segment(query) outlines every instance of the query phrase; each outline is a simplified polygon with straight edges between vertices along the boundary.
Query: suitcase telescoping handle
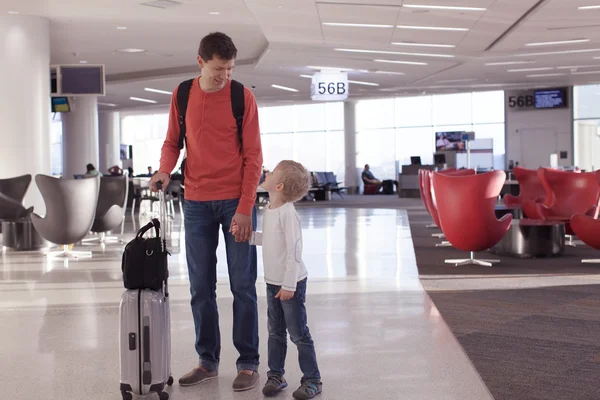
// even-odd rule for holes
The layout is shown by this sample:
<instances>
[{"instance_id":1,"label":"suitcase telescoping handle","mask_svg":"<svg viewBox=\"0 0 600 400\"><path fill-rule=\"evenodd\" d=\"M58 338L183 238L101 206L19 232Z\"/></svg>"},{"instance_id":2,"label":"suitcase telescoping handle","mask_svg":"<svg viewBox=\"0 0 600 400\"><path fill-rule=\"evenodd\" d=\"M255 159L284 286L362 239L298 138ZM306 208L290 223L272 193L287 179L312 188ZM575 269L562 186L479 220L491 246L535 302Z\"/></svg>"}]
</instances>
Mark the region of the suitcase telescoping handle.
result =
<instances>
[{"instance_id":1,"label":"suitcase telescoping handle","mask_svg":"<svg viewBox=\"0 0 600 400\"><path fill-rule=\"evenodd\" d=\"M166 251L166 241L167 219L167 209L164 190L163 191L163 186L161 181L156 182L156 187L158 191L159 205L159 222L163 228L163 236L161 241L162 251ZM169 295L168 288L168 284L166 279L163 284L163 291L165 296L165 300L168 300Z\"/></svg>"}]
</instances>

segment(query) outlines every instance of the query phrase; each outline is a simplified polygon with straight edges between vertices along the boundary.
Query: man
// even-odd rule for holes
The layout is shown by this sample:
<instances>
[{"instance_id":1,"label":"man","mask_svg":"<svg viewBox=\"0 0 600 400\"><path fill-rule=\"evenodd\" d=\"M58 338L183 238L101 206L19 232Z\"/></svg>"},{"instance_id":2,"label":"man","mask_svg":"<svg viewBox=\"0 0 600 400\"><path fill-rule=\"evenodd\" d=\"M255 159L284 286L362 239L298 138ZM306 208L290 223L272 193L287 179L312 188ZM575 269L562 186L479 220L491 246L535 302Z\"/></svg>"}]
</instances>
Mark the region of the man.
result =
<instances>
[{"instance_id":1,"label":"man","mask_svg":"<svg viewBox=\"0 0 600 400\"><path fill-rule=\"evenodd\" d=\"M372 172L370 170L370 165L366 164L362 173L361 176L362 179L365 184L381 185L382 183L380 180L376 179Z\"/></svg>"},{"instance_id":2,"label":"man","mask_svg":"<svg viewBox=\"0 0 600 400\"><path fill-rule=\"evenodd\" d=\"M231 75L238 51L229 36L219 32L209 34L201 40L197 59L202 75L195 79L190 92L186 117L186 146L184 223L192 309L196 335L195 347L199 357L199 365L179 380L181 386L191 386L216 377L218 373L221 346L216 297L216 253L221 225L225 238L230 286L233 296L233 342L239 353L236 365L238 373L233 383L233 390L241 391L253 388L258 382L259 355L257 298L255 284L257 276L256 249L248 242L257 222L254 205L262 164L262 154L256 101L250 89L245 89L245 110L243 122L243 135L241 148L231 104ZM166 188L179 156L178 140L179 136L177 94L176 89L172 97L168 133L162 149L159 171L151 178L151 186L154 191L158 181ZM234 238L230 230L234 221L241 228Z\"/></svg>"},{"instance_id":3,"label":"man","mask_svg":"<svg viewBox=\"0 0 600 400\"><path fill-rule=\"evenodd\" d=\"M153 175L153 171L152 166L148 166L147 168L148 172L146 176L148 177L152 177Z\"/></svg>"}]
</instances>

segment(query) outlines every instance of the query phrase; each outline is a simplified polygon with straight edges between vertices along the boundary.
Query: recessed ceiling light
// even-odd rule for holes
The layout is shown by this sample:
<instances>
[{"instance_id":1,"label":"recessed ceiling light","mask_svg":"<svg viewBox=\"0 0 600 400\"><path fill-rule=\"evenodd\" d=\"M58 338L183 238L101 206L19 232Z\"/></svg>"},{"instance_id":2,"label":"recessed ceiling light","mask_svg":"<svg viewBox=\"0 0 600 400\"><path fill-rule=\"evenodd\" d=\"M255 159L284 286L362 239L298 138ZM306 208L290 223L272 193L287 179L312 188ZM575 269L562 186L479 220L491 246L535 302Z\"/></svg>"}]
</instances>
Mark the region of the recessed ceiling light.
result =
<instances>
[{"instance_id":1,"label":"recessed ceiling light","mask_svg":"<svg viewBox=\"0 0 600 400\"><path fill-rule=\"evenodd\" d=\"M401 64L410 65L428 65L428 63L420 62L402 61L396 60L376 59L375 58L374 62L385 63Z\"/></svg>"},{"instance_id":2,"label":"recessed ceiling light","mask_svg":"<svg viewBox=\"0 0 600 400\"><path fill-rule=\"evenodd\" d=\"M403 7L410 8L433 9L447 10L470 11L486 11L486 8L473 7L451 6L428 5L427 5L404 4Z\"/></svg>"},{"instance_id":3,"label":"recessed ceiling light","mask_svg":"<svg viewBox=\"0 0 600 400\"><path fill-rule=\"evenodd\" d=\"M319 70L331 71L350 72L350 71L355 72L361 72L366 73L369 71L365 70L356 70L348 68L333 67L325 66L307 66L307 68Z\"/></svg>"},{"instance_id":4,"label":"recessed ceiling light","mask_svg":"<svg viewBox=\"0 0 600 400\"><path fill-rule=\"evenodd\" d=\"M526 72L541 71L546 71L555 69L552 67L540 67L538 68L534 68L516 69L508 69L507 72Z\"/></svg>"},{"instance_id":5,"label":"recessed ceiling light","mask_svg":"<svg viewBox=\"0 0 600 400\"><path fill-rule=\"evenodd\" d=\"M172 92L163 90L156 89L150 88L146 88L143 90L150 92L163 94L172 95Z\"/></svg>"},{"instance_id":6,"label":"recessed ceiling light","mask_svg":"<svg viewBox=\"0 0 600 400\"><path fill-rule=\"evenodd\" d=\"M366 53L396 55L418 56L427 57L450 58L454 58L454 55L442 54L420 53L397 52L393 51L369 50L356 49L352 49L336 48L335 51L345 52Z\"/></svg>"},{"instance_id":7,"label":"recessed ceiling light","mask_svg":"<svg viewBox=\"0 0 600 400\"><path fill-rule=\"evenodd\" d=\"M530 78L539 77L547 77L562 76L567 75L564 73L552 73L548 74L537 74L527 75L526 77Z\"/></svg>"},{"instance_id":8,"label":"recessed ceiling light","mask_svg":"<svg viewBox=\"0 0 600 400\"><path fill-rule=\"evenodd\" d=\"M406 74L402 72L398 72L386 71L379 70L374 72L377 74L381 74L394 75L404 75Z\"/></svg>"},{"instance_id":9,"label":"recessed ceiling light","mask_svg":"<svg viewBox=\"0 0 600 400\"><path fill-rule=\"evenodd\" d=\"M518 57L529 56L536 56L551 55L566 54L579 53L596 52L600 51L600 49L579 49L579 50L557 51L552 52L532 53L516 54L518 55L514 55Z\"/></svg>"},{"instance_id":10,"label":"recessed ceiling light","mask_svg":"<svg viewBox=\"0 0 600 400\"><path fill-rule=\"evenodd\" d=\"M572 44L579 43L588 42L591 40L589 39L574 39L570 40L558 41L543 42L531 43L527 43L526 46L542 46L551 45L568 44Z\"/></svg>"},{"instance_id":11,"label":"recessed ceiling light","mask_svg":"<svg viewBox=\"0 0 600 400\"><path fill-rule=\"evenodd\" d=\"M596 9L600 9L600 5L595 5L591 6L581 6L577 8L580 10L585 10Z\"/></svg>"},{"instance_id":12,"label":"recessed ceiling light","mask_svg":"<svg viewBox=\"0 0 600 400\"><path fill-rule=\"evenodd\" d=\"M352 27L360 27L379 28L393 28L393 25L370 24L348 23L342 23L324 22L323 25L330 26Z\"/></svg>"},{"instance_id":13,"label":"recessed ceiling light","mask_svg":"<svg viewBox=\"0 0 600 400\"><path fill-rule=\"evenodd\" d=\"M96 104L103 106L112 107L116 107L117 105L113 103L107 103L99 102Z\"/></svg>"},{"instance_id":14,"label":"recessed ceiling light","mask_svg":"<svg viewBox=\"0 0 600 400\"><path fill-rule=\"evenodd\" d=\"M301 74L303 75L300 75L300 77L313 79L312 78L312 76L310 75Z\"/></svg>"},{"instance_id":15,"label":"recessed ceiling light","mask_svg":"<svg viewBox=\"0 0 600 400\"><path fill-rule=\"evenodd\" d=\"M130 99L135 101L149 103L155 104L158 102L153 100L141 98L135 97L130 97Z\"/></svg>"},{"instance_id":16,"label":"recessed ceiling light","mask_svg":"<svg viewBox=\"0 0 600 400\"><path fill-rule=\"evenodd\" d=\"M572 69L585 68L598 67L598 65L579 65L575 66L561 66L555 68L557 69Z\"/></svg>"},{"instance_id":17,"label":"recessed ceiling light","mask_svg":"<svg viewBox=\"0 0 600 400\"><path fill-rule=\"evenodd\" d=\"M129 28L125 26L119 26L115 29L120 30L126 30Z\"/></svg>"},{"instance_id":18,"label":"recessed ceiling light","mask_svg":"<svg viewBox=\"0 0 600 400\"><path fill-rule=\"evenodd\" d=\"M296 89L279 85L277 85L273 84L272 87L278 89L293 92L300 92Z\"/></svg>"},{"instance_id":19,"label":"recessed ceiling light","mask_svg":"<svg viewBox=\"0 0 600 400\"><path fill-rule=\"evenodd\" d=\"M441 80L436 82L439 83L453 83L466 82L470 82L477 81L477 79L451 79L449 80Z\"/></svg>"},{"instance_id":20,"label":"recessed ceiling light","mask_svg":"<svg viewBox=\"0 0 600 400\"><path fill-rule=\"evenodd\" d=\"M369 86L378 86L380 85L376 83L366 82L362 81L348 80L349 83L360 85Z\"/></svg>"},{"instance_id":21,"label":"recessed ceiling light","mask_svg":"<svg viewBox=\"0 0 600 400\"><path fill-rule=\"evenodd\" d=\"M278 5L277 8L282 8L285 6L281 5Z\"/></svg>"},{"instance_id":22,"label":"recessed ceiling light","mask_svg":"<svg viewBox=\"0 0 600 400\"><path fill-rule=\"evenodd\" d=\"M8 11L8 14L15 15L20 13L17 11Z\"/></svg>"},{"instance_id":23,"label":"recessed ceiling light","mask_svg":"<svg viewBox=\"0 0 600 400\"><path fill-rule=\"evenodd\" d=\"M570 74L575 75L585 75L600 74L600 71L584 71L582 72L573 72Z\"/></svg>"},{"instance_id":24,"label":"recessed ceiling light","mask_svg":"<svg viewBox=\"0 0 600 400\"><path fill-rule=\"evenodd\" d=\"M145 49L133 48L126 48L124 49L119 49L116 51L127 53L139 53L147 51Z\"/></svg>"},{"instance_id":25,"label":"recessed ceiling light","mask_svg":"<svg viewBox=\"0 0 600 400\"><path fill-rule=\"evenodd\" d=\"M447 31L467 31L470 29L466 28L445 27L423 26L422 26L400 25L395 26L400 29L424 30L428 30Z\"/></svg>"},{"instance_id":26,"label":"recessed ceiling light","mask_svg":"<svg viewBox=\"0 0 600 400\"><path fill-rule=\"evenodd\" d=\"M82 60L78 62L82 64L86 64L89 62Z\"/></svg>"},{"instance_id":27,"label":"recessed ceiling light","mask_svg":"<svg viewBox=\"0 0 600 400\"><path fill-rule=\"evenodd\" d=\"M505 62L494 62L486 63L483 65L488 66L499 66L508 65L512 65L531 64L536 62L534 61L507 61Z\"/></svg>"},{"instance_id":28,"label":"recessed ceiling light","mask_svg":"<svg viewBox=\"0 0 600 400\"><path fill-rule=\"evenodd\" d=\"M217 12L213 11L214 12L209 12L210 15L219 15L220 13L221 12Z\"/></svg>"},{"instance_id":29,"label":"recessed ceiling light","mask_svg":"<svg viewBox=\"0 0 600 400\"><path fill-rule=\"evenodd\" d=\"M421 43L401 42L393 42L390 44L400 46L422 47L426 47L445 48L453 48L457 47L455 45L445 44L435 44Z\"/></svg>"}]
</instances>

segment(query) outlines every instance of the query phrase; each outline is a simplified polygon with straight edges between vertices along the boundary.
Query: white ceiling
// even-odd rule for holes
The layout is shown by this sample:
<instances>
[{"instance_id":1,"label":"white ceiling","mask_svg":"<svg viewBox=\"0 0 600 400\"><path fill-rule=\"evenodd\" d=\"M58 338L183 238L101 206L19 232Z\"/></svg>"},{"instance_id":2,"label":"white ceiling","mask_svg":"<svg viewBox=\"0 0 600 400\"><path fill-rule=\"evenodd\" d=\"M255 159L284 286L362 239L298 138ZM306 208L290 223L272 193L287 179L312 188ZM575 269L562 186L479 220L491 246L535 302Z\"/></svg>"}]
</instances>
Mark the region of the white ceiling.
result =
<instances>
[{"instance_id":1,"label":"white ceiling","mask_svg":"<svg viewBox=\"0 0 600 400\"><path fill-rule=\"evenodd\" d=\"M107 95L98 101L117 105L116 110L151 106L128 99L132 96L155 100L159 106L170 103L170 95L146 92L146 87L170 91L183 79L199 74L195 60L200 39L209 32L218 30L230 34L238 48L238 61L234 77L248 86L255 86L254 92L260 103L310 100L310 79L300 76L315 73L308 66L325 66L349 68L369 72L349 72L349 80L374 83L380 86L350 85L351 97L372 97L525 87L581 84L600 82L600 9L578 10L580 6L600 5L599 0L177 0L180 4L165 9L140 5L146 0L2 0L0 14L15 10L21 15L38 15L51 19L52 64L85 62L105 65L107 77ZM416 8L409 5L430 5L486 8L482 11ZM402 29L397 26L431 26L461 28L466 30L452 31ZM590 39L583 43L530 46L526 43L570 40ZM440 44L456 46L448 48L394 45L393 42ZM414 53L422 54L394 54L338 51L334 49ZM421 65L374 62L377 59L428 63ZM388 27L335 26L330 23L384 25ZM145 49L144 53L128 54L117 51L126 48ZM273 88L273 84L294 88L300 92L294 93ZM561 54L538 54L544 52L592 50ZM527 63L509 65L484 65L514 61ZM428 56L421 53L453 56L444 58ZM518 69L539 69L533 72Z\"/></svg>"}]
</instances>

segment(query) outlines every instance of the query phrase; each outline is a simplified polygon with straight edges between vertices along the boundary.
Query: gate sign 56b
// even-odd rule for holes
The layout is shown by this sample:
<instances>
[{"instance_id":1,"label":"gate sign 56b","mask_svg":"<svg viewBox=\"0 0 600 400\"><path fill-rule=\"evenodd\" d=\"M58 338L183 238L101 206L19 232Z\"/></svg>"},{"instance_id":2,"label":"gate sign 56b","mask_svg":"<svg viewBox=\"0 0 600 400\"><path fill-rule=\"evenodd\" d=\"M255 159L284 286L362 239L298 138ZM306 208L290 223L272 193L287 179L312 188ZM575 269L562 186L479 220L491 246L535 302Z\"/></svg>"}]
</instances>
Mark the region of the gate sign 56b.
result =
<instances>
[{"instance_id":1,"label":"gate sign 56b","mask_svg":"<svg viewBox=\"0 0 600 400\"><path fill-rule=\"evenodd\" d=\"M340 72L326 71L324 72L319 72L314 74L312 78L311 91L311 99L317 101L335 101L346 100L348 97L348 80L346 72Z\"/></svg>"}]
</instances>

